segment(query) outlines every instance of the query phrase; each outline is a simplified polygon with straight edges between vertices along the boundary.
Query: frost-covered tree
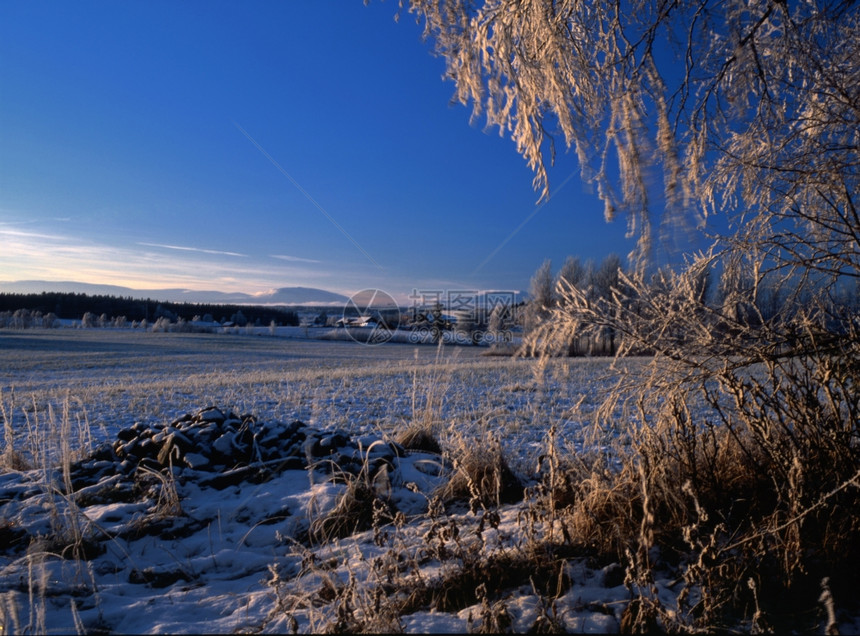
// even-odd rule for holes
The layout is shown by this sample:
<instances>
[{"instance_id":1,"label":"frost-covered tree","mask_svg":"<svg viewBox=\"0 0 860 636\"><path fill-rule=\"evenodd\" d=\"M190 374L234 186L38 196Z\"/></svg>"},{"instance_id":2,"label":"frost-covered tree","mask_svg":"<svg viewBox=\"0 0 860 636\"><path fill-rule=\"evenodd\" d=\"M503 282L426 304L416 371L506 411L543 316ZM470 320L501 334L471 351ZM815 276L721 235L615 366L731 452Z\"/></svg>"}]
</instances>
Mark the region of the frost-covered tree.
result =
<instances>
[{"instance_id":1,"label":"frost-covered tree","mask_svg":"<svg viewBox=\"0 0 860 636\"><path fill-rule=\"evenodd\" d=\"M524 327L527 333L533 331L548 314L549 309L555 305L554 289L555 283L552 271L551 261L547 258L530 279L529 295L530 299L526 311Z\"/></svg>"},{"instance_id":2,"label":"frost-covered tree","mask_svg":"<svg viewBox=\"0 0 860 636\"><path fill-rule=\"evenodd\" d=\"M508 310L506 305L498 304L493 307L488 319L488 333L494 345L501 341L503 337L503 331L505 327L505 322L506 314Z\"/></svg>"},{"instance_id":3,"label":"frost-covered tree","mask_svg":"<svg viewBox=\"0 0 860 636\"><path fill-rule=\"evenodd\" d=\"M590 292L595 301L604 303L609 312L617 311L613 303L615 291L618 287L622 266L620 257L615 254L610 254L603 260L598 268L593 271L591 279ZM600 348L601 352L612 355L616 353L616 338L618 331L614 326L607 325L599 332Z\"/></svg>"},{"instance_id":4,"label":"frost-covered tree","mask_svg":"<svg viewBox=\"0 0 860 636\"><path fill-rule=\"evenodd\" d=\"M548 259L546 259L531 278L529 292L531 302L542 309L549 309L554 303L554 279L552 273L552 262Z\"/></svg>"},{"instance_id":5,"label":"frost-covered tree","mask_svg":"<svg viewBox=\"0 0 860 636\"><path fill-rule=\"evenodd\" d=\"M699 555L700 608L707 614L737 602L737 580L758 580L777 599L811 573L835 573L856 584L858 575L848 564L860 559L860 432L860 320L842 292L860 278L860 4L852 0L616 0L410 0L410 8L420 19L456 86L456 97L513 141L535 173L535 185L545 197L550 192L549 169L558 142L576 154L584 180L594 185L608 220L622 213L637 244L629 260L636 269L619 275L601 296L561 282L559 303L532 342L569 341L571 335L618 333L619 353L652 352L652 362L626 375L627 405L641 424L629 469L649 507L641 513L643 530L651 510L689 530L711 519L706 540L677 532ZM725 216L727 229L707 252L689 256L682 267L663 270L652 281L646 267L662 233L694 231L713 215ZM616 416L620 393L612 393L599 411L606 420ZM719 274L720 302L708 301L707 281ZM761 311L766 297L779 300L780 313ZM632 559L633 570L647 568L646 549Z\"/></svg>"},{"instance_id":6,"label":"frost-covered tree","mask_svg":"<svg viewBox=\"0 0 860 636\"><path fill-rule=\"evenodd\" d=\"M568 256L558 273L556 279L556 287L562 279L572 286L581 286L590 274L589 266L583 265L579 257Z\"/></svg>"},{"instance_id":7,"label":"frost-covered tree","mask_svg":"<svg viewBox=\"0 0 860 636\"><path fill-rule=\"evenodd\" d=\"M603 260L598 268L593 272L591 282L592 292L595 297L602 298L610 298L613 290L618 287L619 275L622 268L621 260L619 256L615 254L610 254Z\"/></svg>"},{"instance_id":8,"label":"frost-covered tree","mask_svg":"<svg viewBox=\"0 0 860 636\"><path fill-rule=\"evenodd\" d=\"M155 322L152 326L151 331L154 333L166 333L171 331L172 324L170 320L167 316L160 316Z\"/></svg>"},{"instance_id":9,"label":"frost-covered tree","mask_svg":"<svg viewBox=\"0 0 860 636\"><path fill-rule=\"evenodd\" d=\"M27 309L18 309L12 314L11 324L12 328L19 329L27 329L31 327L33 319L31 312Z\"/></svg>"},{"instance_id":10,"label":"frost-covered tree","mask_svg":"<svg viewBox=\"0 0 860 636\"><path fill-rule=\"evenodd\" d=\"M509 135L536 174L535 185L545 196L551 191L547 170L559 141L577 154L583 178L596 186L608 220L624 212L632 235L639 238L632 262L643 264L661 230L695 227L705 216L718 212L734 214L739 232L772 249L771 257L789 257L825 273L857 268L858 122L860 118L860 16L856 2L817 0L792 3L769 0L713 0L588 2L573 0L410 0L410 8L424 23L425 32L447 64L447 76L456 83L456 98L472 107L473 116ZM653 188L652 178L661 175L662 190Z\"/></svg>"},{"instance_id":11,"label":"frost-covered tree","mask_svg":"<svg viewBox=\"0 0 860 636\"><path fill-rule=\"evenodd\" d=\"M569 256L565 261L556 278L555 288L561 290L569 286L580 289L586 289L591 283L594 272L594 263L589 258L584 265L578 257ZM568 335L567 343L558 342L557 346L563 351L566 345L567 355L572 356L582 355L583 353L592 349L590 340L580 337L579 333L572 333Z\"/></svg>"}]
</instances>

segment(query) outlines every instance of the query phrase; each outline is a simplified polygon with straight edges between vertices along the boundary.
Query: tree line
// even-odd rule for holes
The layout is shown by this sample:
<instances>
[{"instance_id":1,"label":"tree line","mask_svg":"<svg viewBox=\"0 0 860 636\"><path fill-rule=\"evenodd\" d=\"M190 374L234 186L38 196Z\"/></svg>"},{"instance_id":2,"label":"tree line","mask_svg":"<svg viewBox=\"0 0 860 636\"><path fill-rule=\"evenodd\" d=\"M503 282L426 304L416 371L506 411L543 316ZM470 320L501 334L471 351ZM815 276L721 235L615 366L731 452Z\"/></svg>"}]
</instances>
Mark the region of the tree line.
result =
<instances>
[{"instance_id":1,"label":"tree line","mask_svg":"<svg viewBox=\"0 0 860 636\"><path fill-rule=\"evenodd\" d=\"M43 292L30 294L10 293L0 293L0 326L52 326L55 319L69 319L82 320L84 315L104 317L102 324L109 320L112 324L118 319L124 321L153 323L161 319L176 321L202 320L207 322L232 323L238 326L279 324L286 326L295 326L300 323L297 312L281 307L200 303L181 303L105 295L92 295L68 292ZM45 324L49 318L52 324Z\"/></svg>"},{"instance_id":2,"label":"tree line","mask_svg":"<svg viewBox=\"0 0 860 636\"><path fill-rule=\"evenodd\" d=\"M631 294L629 277L635 273L624 266L619 255L611 254L599 262L568 256L560 270L554 274L551 260L545 260L532 277L529 290L530 300L522 315L522 325L526 336L553 329L546 323L559 319L557 311L571 291L581 296L582 302L591 307L608 307L624 296L623 313L630 315L640 315L644 297L678 286L677 273L668 268L662 268L638 281L640 289ZM811 306L814 300L811 290L800 279L794 284L771 276L760 280L731 268L719 269L714 262L688 271L689 293L697 303L713 312L731 316L732 320L744 329L795 319L799 308ZM583 325L567 334L561 343L558 339L530 344L543 351L571 356L590 355L617 355L624 329L608 320L603 324ZM845 280L830 292L825 306L830 330L837 333L845 327L838 322L841 315L860 315L860 284L852 280ZM699 326L714 336L720 336L727 327L712 319ZM654 348L638 346L627 352L637 354L652 354ZM612 309L613 315L621 313L621 306ZM686 335L678 332L675 337L683 339Z\"/></svg>"},{"instance_id":3,"label":"tree line","mask_svg":"<svg viewBox=\"0 0 860 636\"><path fill-rule=\"evenodd\" d=\"M545 260L535 273L530 282L530 301L523 315L523 328L527 335L535 332L541 324L550 319L552 309L559 304L559 290L561 285L572 285L585 291L592 299L605 298L611 295L613 287L617 285L619 273L622 269L620 256L611 253L598 265L591 259L584 261L577 257L568 256L560 270L553 276L551 260ZM571 334L566 349L566 354L571 356L584 355L614 355L616 351L615 332L600 333L598 338L582 336L578 334Z\"/></svg>"}]
</instances>

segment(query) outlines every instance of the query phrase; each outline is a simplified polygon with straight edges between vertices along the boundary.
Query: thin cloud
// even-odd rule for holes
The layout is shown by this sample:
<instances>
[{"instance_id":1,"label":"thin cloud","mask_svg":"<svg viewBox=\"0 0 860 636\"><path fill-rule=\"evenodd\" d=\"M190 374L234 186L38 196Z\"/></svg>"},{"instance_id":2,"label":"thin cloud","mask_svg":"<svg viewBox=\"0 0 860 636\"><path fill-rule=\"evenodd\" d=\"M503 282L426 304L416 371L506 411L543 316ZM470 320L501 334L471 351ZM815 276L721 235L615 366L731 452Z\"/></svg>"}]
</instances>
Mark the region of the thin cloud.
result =
<instances>
[{"instance_id":1,"label":"thin cloud","mask_svg":"<svg viewBox=\"0 0 860 636\"><path fill-rule=\"evenodd\" d=\"M216 255L221 255L239 257L247 257L247 255L239 253L226 251L214 250L184 246L142 242L138 242L139 245L166 249Z\"/></svg>"},{"instance_id":2,"label":"thin cloud","mask_svg":"<svg viewBox=\"0 0 860 636\"><path fill-rule=\"evenodd\" d=\"M299 257L287 255L269 255L273 258L290 262L313 263L311 264L321 263L322 261L318 260Z\"/></svg>"},{"instance_id":3,"label":"thin cloud","mask_svg":"<svg viewBox=\"0 0 860 636\"><path fill-rule=\"evenodd\" d=\"M29 232L17 230L0 228L0 235L9 236L25 239L40 239L56 241L67 241L68 237L64 236L48 234L36 232Z\"/></svg>"},{"instance_id":4,"label":"thin cloud","mask_svg":"<svg viewBox=\"0 0 860 636\"><path fill-rule=\"evenodd\" d=\"M325 266L325 262L282 254L277 258L263 262L235 253L155 243L107 243L70 234L61 236L48 230L19 228L0 221L0 280L8 281L23 280L68 281L121 285L137 289L157 289L171 287L251 293L288 286L318 287L342 293L353 286L362 287L364 274ZM225 254L240 258L225 258Z\"/></svg>"}]
</instances>

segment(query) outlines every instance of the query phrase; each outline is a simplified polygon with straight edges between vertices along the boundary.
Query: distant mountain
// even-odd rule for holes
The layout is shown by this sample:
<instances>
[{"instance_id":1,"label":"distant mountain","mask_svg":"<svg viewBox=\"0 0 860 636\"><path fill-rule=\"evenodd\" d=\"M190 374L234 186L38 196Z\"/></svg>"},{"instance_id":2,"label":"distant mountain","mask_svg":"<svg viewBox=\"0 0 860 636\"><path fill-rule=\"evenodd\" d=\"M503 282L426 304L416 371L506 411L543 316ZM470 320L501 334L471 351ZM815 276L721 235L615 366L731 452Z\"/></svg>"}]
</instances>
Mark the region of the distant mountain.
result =
<instances>
[{"instance_id":1,"label":"distant mountain","mask_svg":"<svg viewBox=\"0 0 860 636\"><path fill-rule=\"evenodd\" d=\"M265 295L257 295L253 296L254 302L269 304L306 305L343 304L348 301L348 297L340 294L316 288L298 287L286 287L277 289Z\"/></svg>"},{"instance_id":2,"label":"distant mountain","mask_svg":"<svg viewBox=\"0 0 860 636\"><path fill-rule=\"evenodd\" d=\"M0 282L0 293L31 293L52 292L81 293L91 295L105 295L122 297L145 298L161 301L187 303L270 305L341 305L348 301L346 296L325 290L305 287L285 287L258 294L233 293L213 291L200 291L177 288L157 289L136 289L120 286L83 283L68 281L31 281Z\"/></svg>"},{"instance_id":3,"label":"distant mountain","mask_svg":"<svg viewBox=\"0 0 860 636\"><path fill-rule=\"evenodd\" d=\"M65 281L46 281L26 280L9 282L0 281L0 293L16 293L25 294L47 292L80 293L91 295L103 295L126 296L131 292L136 291L126 287L110 285L103 285Z\"/></svg>"}]
</instances>

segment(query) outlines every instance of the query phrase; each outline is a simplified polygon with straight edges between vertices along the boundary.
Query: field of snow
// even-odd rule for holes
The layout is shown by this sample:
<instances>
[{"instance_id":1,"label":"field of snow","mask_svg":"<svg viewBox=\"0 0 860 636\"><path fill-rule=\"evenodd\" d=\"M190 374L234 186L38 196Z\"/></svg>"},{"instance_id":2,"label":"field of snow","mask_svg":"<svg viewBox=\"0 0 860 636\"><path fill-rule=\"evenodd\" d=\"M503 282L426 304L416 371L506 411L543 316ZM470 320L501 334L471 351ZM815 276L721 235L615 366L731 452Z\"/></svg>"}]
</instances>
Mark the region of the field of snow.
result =
<instances>
[{"instance_id":1,"label":"field of snow","mask_svg":"<svg viewBox=\"0 0 860 636\"><path fill-rule=\"evenodd\" d=\"M514 490L530 489L551 427L558 449L600 448L625 434L589 423L595 407L615 386L612 361L604 359L529 360L486 356L487 348L312 341L265 335L160 334L102 330L0 331L0 416L5 426L4 471L0 473L0 625L2 633L194 633L318 631L435 632L560 630L603 633L621 630L635 585L622 564L562 552L553 520L521 494L500 505L486 505L475 496L444 505L439 493L453 484L460 468L454 448L481 456L499 448L519 479ZM680 610L677 573L657 572L647 591L666 608ZM416 424L433 433L443 450L409 448L393 441ZM550 557L538 552L546 545L557 546Z\"/></svg>"},{"instance_id":2,"label":"field of snow","mask_svg":"<svg viewBox=\"0 0 860 636\"><path fill-rule=\"evenodd\" d=\"M0 401L12 432L6 443L24 454L60 452L51 439L64 435L87 448L114 441L119 431L132 426L157 428L211 406L269 423L301 422L317 430L340 430L367 448L417 421L431 428L443 444L455 437L479 445L496 436L515 469L528 473L551 421L562 427L575 445L581 416L610 385L607 360L583 360L544 365L534 361L482 356L486 348L415 346L390 343L380 346L247 335L159 334L103 330L0 332ZM200 632L313 630L334 619L338 608L298 602L329 580L368 586L387 550L371 530L319 546L299 545L293 537L316 516L333 507L344 485L306 468L281 471L262 483L243 482L221 490L206 488L183 476L175 481L182 513L173 524L153 515L160 502L155 494L91 504L65 495L60 474L45 477L44 471L6 472L0 481L4 536L10 543L0 555L3 632L32 631ZM445 475L442 458L414 453L396 458L387 486L403 517L382 530L407 553L424 562L416 571L427 577L453 564L423 553L427 531L440 521L427 515L428 496ZM624 587L600 588L606 573L571 564L582 586L570 600L567 619L573 627L615 631ZM449 612L414 611L398 620L405 631L463 631L468 627L469 607ZM502 510L499 520L482 536L487 549L502 554L517 543L516 505ZM72 558L50 540L59 527L76 530L101 546L88 558ZM526 578L512 596L509 610L520 627L533 623L540 612ZM453 512L469 542L481 517L465 509ZM118 485L118 475L106 474L88 487L90 492ZM308 564L332 559L330 552L345 556L336 570L317 569ZM470 611L478 622L479 604ZM598 610L585 608L600 600Z\"/></svg>"},{"instance_id":3,"label":"field of snow","mask_svg":"<svg viewBox=\"0 0 860 636\"><path fill-rule=\"evenodd\" d=\"M212 405L268 420L289 421L296 419L313 426L345 429L357 433L391 432L417 419L437 419L441 434L453 426L462 432L493 431L519 450L539 444L551 422L576 430L580 421L570 418L595 406L614 382L606 359L556 361L544 366L532 360L487 356L488 348L419 346L395 343L371 346L349 341L322 341L265 336L153 333L132 330L58 330L0 331L0 391L18 431L25 429L27 413L33 422L47 417L50 408L57 417L65 407L76 427L81 423L97 442L112 438L116 431L135 422L150 424L170 421L183 414Z\"/></svg>"}]
</instances>

